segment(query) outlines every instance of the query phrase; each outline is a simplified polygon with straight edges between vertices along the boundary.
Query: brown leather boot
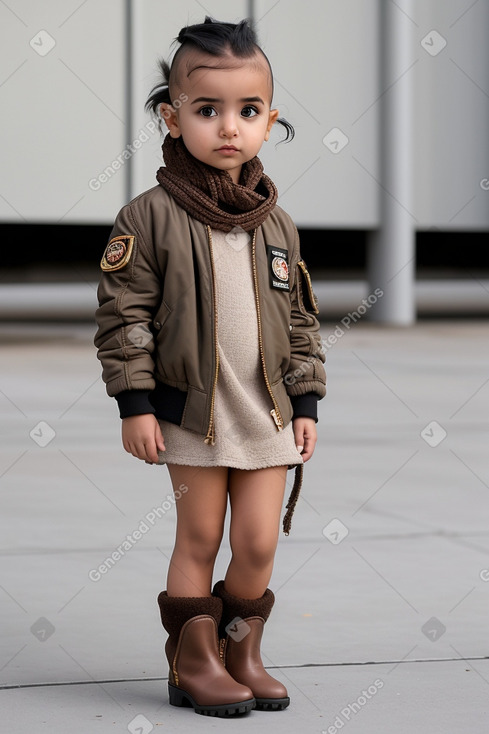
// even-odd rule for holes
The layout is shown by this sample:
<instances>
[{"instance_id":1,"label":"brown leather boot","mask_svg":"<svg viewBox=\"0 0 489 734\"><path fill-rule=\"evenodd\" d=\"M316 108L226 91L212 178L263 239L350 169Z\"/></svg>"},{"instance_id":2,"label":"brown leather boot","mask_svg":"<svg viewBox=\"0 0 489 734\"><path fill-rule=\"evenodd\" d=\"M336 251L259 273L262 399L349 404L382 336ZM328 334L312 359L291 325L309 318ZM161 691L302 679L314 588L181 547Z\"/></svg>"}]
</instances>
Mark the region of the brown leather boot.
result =
<instances>
[{"instance_id":1,"label":"brown leather boot","mask_svg":"<svg viewBox=\"0 0 489 734\"><path fill-rule=\"evenodd\" d=\"M252 691L246 686L236 682L225 668L219 654L218 626L221 618L222 600L212 597L170 597L164 591L159 594L158 599L162 624L169 634L165 647L165 651L170 666L168 687L170 704L176 706L190 706L199 714L222 717L247 713L256 706Z\"/></svg>"},{"instance_id":2,"label":"brown leather boot","mask_svg":"<svg viewBox=\"0 0 489 734\"><path fill-rule=\"evenodd\" d=\"M221 639L220 647L223 660L227 670L235 680L247 686L251 689L256 700L256 708L260 710L284 710L291 702L286 688L278 681L268 674L264 668L260 653L260 647L264 626L271 612L275 599L272 591L268 588L260 599L252 600L234 597L225 590L223 581L219 581L214 585L213 594L223 602L223 611L219 630Z\"/></svg>"}]
</instances>

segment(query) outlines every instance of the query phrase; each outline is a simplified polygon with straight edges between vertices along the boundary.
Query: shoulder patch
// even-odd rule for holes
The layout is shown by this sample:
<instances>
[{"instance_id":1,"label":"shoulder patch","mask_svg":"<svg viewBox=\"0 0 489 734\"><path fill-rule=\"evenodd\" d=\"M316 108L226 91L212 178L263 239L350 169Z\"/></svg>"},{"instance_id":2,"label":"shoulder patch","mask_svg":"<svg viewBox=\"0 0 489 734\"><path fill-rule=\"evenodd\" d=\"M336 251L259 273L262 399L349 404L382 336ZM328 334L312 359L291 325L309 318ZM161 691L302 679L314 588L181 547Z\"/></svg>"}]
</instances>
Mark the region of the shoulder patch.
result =
<instances>
[{"instance_id":1,"label":"shoulder patch","mask_svg":"<svg viewBox=\"0 0 489 734\"><path fill-rule=\"evenodd\" d=\"M131 258L135 237L127 235L121 235L110 240L105 249L100 265L103 271L116 271L126 266Z\"/></svg>"}]
</instances>

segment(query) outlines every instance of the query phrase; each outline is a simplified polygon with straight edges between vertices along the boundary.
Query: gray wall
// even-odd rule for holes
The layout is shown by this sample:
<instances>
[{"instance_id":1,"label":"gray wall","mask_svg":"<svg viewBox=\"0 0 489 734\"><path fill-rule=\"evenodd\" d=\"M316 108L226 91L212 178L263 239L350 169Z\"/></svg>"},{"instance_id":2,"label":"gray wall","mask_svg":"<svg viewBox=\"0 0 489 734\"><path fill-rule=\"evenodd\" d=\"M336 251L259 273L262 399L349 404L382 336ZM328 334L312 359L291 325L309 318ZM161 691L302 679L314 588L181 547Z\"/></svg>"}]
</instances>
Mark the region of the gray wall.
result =
<instances>
[{"instance_id":1,"label":"gray wall","mask_svg":"<svg viewBox=\"0 0 489 734\"><path fill-rule=\"evenodd\" d=\"M132 1L130 14L124 0L75 2L18 0L0 5L1 55L0 98L2 109L0 220L12 222L110 223L127 198L155 184L155 171L161 163L161 137L142 108L147 94L156 79L156 58L169 55L170 43L182 25L202 20L205 12L200 2L188 0L177 3L158 0ZM275 146L280 138L280 128L262 150L262 160L279 187L280 201L300 226L375 228L379 223L379 99L390 91L381 87L379 69L380 15L388 0L254 0L256 27L264 49L270 58L276 77L275 103L297 130L293 143ZM414 182L413 215L417 228L487 229L489 225L489 193L480 182L489 179L489 61L488 56L489 2L462 0L413 0L409 15L398 9L411 36L412 61L407 69L391 69L391 84L402 84L408 79L413 84ZM235 21L248 14L248 1L207 0L205 9L217 19ZM348 144L335 153L323 140L338 140L338 133L327 134L338 127ZM129 156L127 145L136 142L137 150ZM99 178L108 167L107 181Z\"/></svg>"}]
</instances>

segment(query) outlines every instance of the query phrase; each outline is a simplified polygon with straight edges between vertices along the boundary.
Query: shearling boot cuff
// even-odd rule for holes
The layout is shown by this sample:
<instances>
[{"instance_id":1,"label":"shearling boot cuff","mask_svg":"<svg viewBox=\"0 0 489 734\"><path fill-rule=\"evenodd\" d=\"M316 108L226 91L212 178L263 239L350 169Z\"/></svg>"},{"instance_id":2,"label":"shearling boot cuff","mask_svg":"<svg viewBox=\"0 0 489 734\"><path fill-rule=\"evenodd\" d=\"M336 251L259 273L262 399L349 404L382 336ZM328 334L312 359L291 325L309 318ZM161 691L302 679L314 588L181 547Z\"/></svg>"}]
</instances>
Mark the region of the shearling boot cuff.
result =
<instances>
[{"instance_id":1,"label":"shearling boot cuff","mask_svg":"<svg viewBox=\"0 0 489 734\"><path fill-rule=\"evenodd\" d=\"M169 597L166 590L158 594L158 603L160 611L161 621L165 629L171 638L177 638L183 625L190 619L199 615L210 615L216 620L217 626L220 623L222 610L222 603L221 599L214 597Z\"/></svg>"},{"instance_id":2,"label":"shearling boot cuff","mask_svg":"<svg viewBox=\"0 0 489 734\"><path fill-rule=\"evenodd\" d=\"M214 586L212 594L218 598L222 599L223 606L221 628L223 628L236 617L244 619L255 616L261 617L266 622L271 612L275 599L273 592L267 588L262 597L255 599L245 599L233 596L226 591L224 587L224 581L220 580Z\"/></svg>"}]
</instances>

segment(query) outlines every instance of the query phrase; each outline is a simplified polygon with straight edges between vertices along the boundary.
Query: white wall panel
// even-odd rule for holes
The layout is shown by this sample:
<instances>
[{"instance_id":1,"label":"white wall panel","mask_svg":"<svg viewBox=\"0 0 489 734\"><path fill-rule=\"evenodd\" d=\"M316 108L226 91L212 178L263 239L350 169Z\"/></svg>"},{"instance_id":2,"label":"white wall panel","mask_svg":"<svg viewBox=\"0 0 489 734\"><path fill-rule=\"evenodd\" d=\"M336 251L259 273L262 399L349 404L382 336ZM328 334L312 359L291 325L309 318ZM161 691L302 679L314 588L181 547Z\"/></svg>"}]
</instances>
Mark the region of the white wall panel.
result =
<instances>
[{"instance_id":1,"label":"white wall panel","mask_svg":"<svg viewBox=\"0 0 489 734\"><path fill-rule=\"evenodd\" d=\"M18 0L0 4L0 92L2 143L0 150L0 220L14 222L110 223L127 198L155 185L155 172L162 163L160 132L154 131L143 105L157 77L157 57L168 57L172 41L184 24L202 21L206 13L233 23L248 14L247 0L183 0L178 4L163 0L133 0L131 34L126 34L126 2L122 0L42 0ZM254 0L258 37L272 64L276 82L274 102L296 129L296 137L290 144L276 145L282 135L278 126L260 154L267 171L279 186L280 200L299 226L375 228L379 223L379 101L390 89L381 89L379 72L380 14L384 0ZM408 73L413 83L414 173L415 188L412 212L417 228L486 229L489 225L489 43L489 2L460 0L413 0L413 16L403 18L412 35L412 68L390 70L392 83ZM128 120L127 91L132 97L132 117ZM132 59L132 74L128 74L128 58ZM137 140L137 150L126 147Z\"/></svg>"},{"instance_id":2,"label":"white wall panel","mask_svg":"<svg viewBox=\"0 0 489 734\"><path fill-rule=\"evenodd\" d=\"M0 4L1 54L0 102L2 110L2 144L0 148L0 218L4 221L94 222L107 221L108 213L120 202L124 188L124 175L114 176L97 192L88 185L124 148L126 131L123 87L124 81L124 0L105 0L101 3L58 0L18 0L14 3Z\"/></svg>"},{"instance_id":3,"label":"white wall panel","mask_svg":"<svg viewBox=\"0 0 489 734\"><path fill-rule=\"evenodd\" d=\"M374 179L378 177L378 157L377 124L379 24L377 0L309 0L300 4L294 0L256 0L256 28L263 47L271 61L276 81L275 104L296 129L296 137L292 142L274 147L273 143L279 139L279 131L263 150L262 159L280 191L280 204L289 211L299 225L314 227L371 227L377 224L378 187ZM332 131L327 140L329 147L322 140Z\"/></svg>"},{"instance_id":4,"label":"white wall panel","mask_svg":"<svg viewBox=\"0 0 489 734\"><path fill-rule=\"evenodd\" d=\"M415 212L418 228L437 227L441 229L487 229L489 222L489 191L481 186L481 182L489 180L489 3L454 0L431 2L415 0L414 20L418 62L414 70L416 94L414 116L415 162Z\"/></svg>"},{"instance_id":5,"label":"white wall panel","mask_svg":"<svg viewBox=\"0 0 489 734\"><path fill-rule=\"evenodd\" d=\"M133 134L138 135L141 130L145 130L151 119L144 110L144 105L150 91L159 78L157 63L159 58L168 59L179 45L172 45L173 40L184 25L203 22L207 14L218 20L229 22L237 22L247 15L248 3L244 0L229 2L225 0L208 0L203 4L197 0L178 3L162 2L158 0L144 0L146 1L133 3L133 20L132 31L134 64L133 69L133 111L132 126ZM131 194L134 196L156 184L156 171L163 163L161 147L163 139L157 131L137 152L132 160L133 170Z\"/></svg>"}]
</instances>

